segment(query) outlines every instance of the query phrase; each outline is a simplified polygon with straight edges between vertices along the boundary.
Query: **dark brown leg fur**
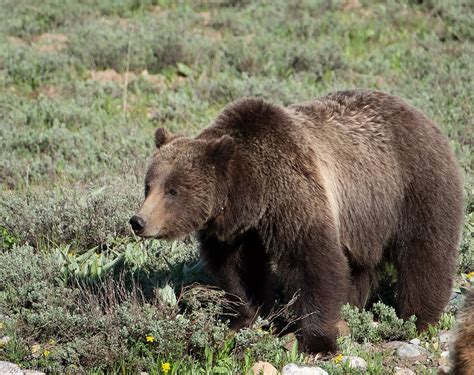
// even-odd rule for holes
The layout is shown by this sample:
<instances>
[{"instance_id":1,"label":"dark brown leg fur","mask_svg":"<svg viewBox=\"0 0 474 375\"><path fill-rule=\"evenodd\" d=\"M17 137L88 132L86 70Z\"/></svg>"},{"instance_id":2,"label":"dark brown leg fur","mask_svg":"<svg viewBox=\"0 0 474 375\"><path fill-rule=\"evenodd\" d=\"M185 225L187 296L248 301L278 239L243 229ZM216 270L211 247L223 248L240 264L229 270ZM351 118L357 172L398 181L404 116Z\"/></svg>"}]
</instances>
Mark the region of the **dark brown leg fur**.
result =
<instances>
[{"instance_id":1,"label":"dark brown leg fur","mask_svg":"<svg viewBox=\"0 0 474 375\"><path fill-rule=\"evenodd\" d=\"M287 250L280 261L278 267L283 279L286 298L290 299L294 294L298 295L295 305L297 316L301 318L297 323L298 330L297 335L303 350L310 352L336 351L336 344L337 330L336 325L339 319L340 307L347 301L349 286L349 268L347 260L337 245L337 240L332 236L327 228L311 228L306 235L301 234L299 240L293 244L291 249Z\"/></svg>"},{"instance_id":2,"label":"dark brown leg fur","mask_svg":"<svg viewBox=\"0 0 474 375\"><path fill-rule=\"evenodd\" d=\"M236 330L251 325L262 307L267 308L271 300L268 278L270 272L268 260L255 234L250 232L240 237L233 245L222 242L213 237L200 238L201 248L201 253L206 263L208 271L215 277L218 284L227 294L230 301L235 303L233 309L236 314L235 318L231 319L231 327Z\"/></svg>"},{"instance_id":3,"label":"dark brown leg fur","mask_svg":"<svg viewBox=\"0 0 474 375\"><path fill-rule=\"evenodd\" d=\"M406 319L416 314L418 330L425 330L429 324L436 324L449 300L453 282L457 253L457 247L459 236L458 214L456 208L446 207L447 201L430 199L422 193L412 192L406 198L405 215L400 224L400 231L395 242L394 262L397 269L397 282L396 301L397 311L400 317ZM432 197L437 197L436 192L427 193Z\"/></svg>"},{"instance_id":4,"label":"dark brown leg fur","mask_svg":"<svg viewBox=\"0 0 474 375\"><path fill-rule=\"evenodd\" d=\"M358 267L354 265L350 265L351 271L351 290L349 294L349 298L348 302L352 305L360 308L364 308L369 300L371 295L371 291L375 289L377 285L376 271L371 269L366 269L362 267Z\"/></svg>"}]
</instances>

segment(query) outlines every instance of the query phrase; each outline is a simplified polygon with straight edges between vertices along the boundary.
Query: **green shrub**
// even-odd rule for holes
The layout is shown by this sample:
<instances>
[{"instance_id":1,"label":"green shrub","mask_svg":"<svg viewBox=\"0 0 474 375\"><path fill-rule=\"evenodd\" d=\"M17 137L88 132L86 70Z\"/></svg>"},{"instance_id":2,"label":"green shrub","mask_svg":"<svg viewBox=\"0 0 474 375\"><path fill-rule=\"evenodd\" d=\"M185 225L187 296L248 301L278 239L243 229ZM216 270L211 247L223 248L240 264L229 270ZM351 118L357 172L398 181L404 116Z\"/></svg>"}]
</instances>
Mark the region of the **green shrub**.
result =
<instances>
[{"instance_id":1,"label":"green shrub","mask_svg":"<svg viewBox=\"0 0 474 375\"><path fill-rule=\"evenodd\" d=\"M348 305L344 305L342 309L342 318L346 320L351 332L351 338L358 342L378 342L382 340L407 340L416 337L417 331L415 323L416 319L414 315L407 321L400 319L396 316L395 309L380 303L376 303L373 307L372 311L360 310L356 307Z\"/></svg>"},{"instance_id":2,"label":"green shrub","mask_svg":"<svg viewBox=\"0 0 474 375\"><path fill-rule=\"evenodd\" d=\"M84 190L66 189L55 192L28 192L23 195L8 193L2 193L2 202L0 208L1 221L8 233L16 238L16 243L29 243L37 247L53 247L57 244L68 243L84 249L99 245L109 244L114 237L130 235L128 220L138 206L141 197L130 193L128 189L124 190L120 185L110 186L105 185L99 188L90 189L88 193Z\"/></svg>"}]
</instances>

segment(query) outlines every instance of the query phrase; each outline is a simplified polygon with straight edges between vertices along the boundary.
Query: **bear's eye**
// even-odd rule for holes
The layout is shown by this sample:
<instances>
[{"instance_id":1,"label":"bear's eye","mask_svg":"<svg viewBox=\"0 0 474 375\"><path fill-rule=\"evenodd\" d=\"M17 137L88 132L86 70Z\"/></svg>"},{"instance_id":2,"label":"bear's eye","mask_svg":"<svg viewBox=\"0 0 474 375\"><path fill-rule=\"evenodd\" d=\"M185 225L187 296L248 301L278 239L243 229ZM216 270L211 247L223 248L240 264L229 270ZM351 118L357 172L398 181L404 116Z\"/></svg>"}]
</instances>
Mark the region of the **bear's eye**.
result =
<instances>
[{"instance_id":1,"label":"bear's eye","mask_svg":"<svg viewBox=\"0 0 474 375\"><path fill-rule=\"evenodd\" d=\"M169 195L174 196L176 196L178 192L177 191L175 188L169 188L166 193Z\"/></svg>"}]
</instances>

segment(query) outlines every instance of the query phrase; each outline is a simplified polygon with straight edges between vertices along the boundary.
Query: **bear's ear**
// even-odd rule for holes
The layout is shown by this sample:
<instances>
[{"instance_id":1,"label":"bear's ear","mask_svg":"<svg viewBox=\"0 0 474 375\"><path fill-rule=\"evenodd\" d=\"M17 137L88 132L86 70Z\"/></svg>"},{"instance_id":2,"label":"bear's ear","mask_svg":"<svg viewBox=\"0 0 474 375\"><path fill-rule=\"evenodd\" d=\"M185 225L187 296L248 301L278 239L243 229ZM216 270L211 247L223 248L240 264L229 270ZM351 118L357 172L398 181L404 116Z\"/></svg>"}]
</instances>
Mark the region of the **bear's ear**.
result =
<instances>
[{"instance_id":1,"label":"bear's ear","mask_svg":"<svg viewBox=\"0 0 474 375\"><path fill-rule=\"evenodd\" d=\"M233 156L235 151L235 141L231 136L227 135L223 135L222 137L216 140L212 140L207 144L206 149L207 154L213 163L217 166L224 169Z\"/></svg>"},{"instance_id":2,"label":"bear's ear","mask_svg":"<svg viewBox=\"0 0 474 375\"><path fill-rule=\"evenodd\" d=\"M164 128L157 128L154 136L156 148L159 148L170 141L174 138L174 135L168 130Z\"/></svg>"}]
</instances>

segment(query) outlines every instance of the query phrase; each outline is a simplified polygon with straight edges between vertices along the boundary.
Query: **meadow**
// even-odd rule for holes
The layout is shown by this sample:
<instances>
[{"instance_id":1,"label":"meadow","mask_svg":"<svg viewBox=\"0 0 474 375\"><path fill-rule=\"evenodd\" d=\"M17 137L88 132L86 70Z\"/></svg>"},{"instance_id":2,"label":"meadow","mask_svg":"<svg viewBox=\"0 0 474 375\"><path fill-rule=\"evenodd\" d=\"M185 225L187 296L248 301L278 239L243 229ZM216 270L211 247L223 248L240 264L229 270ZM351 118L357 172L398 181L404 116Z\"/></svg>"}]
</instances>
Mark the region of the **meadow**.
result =
<instances>
[{"instance_id":1,"label":"meadow","mask_svg":"<svg viewBox=\"0 0 474 375\"><path fill-rule=\"evenodd\" d=\"M466 210L459 256L458 275L451 302L440 324L420 336L409 322L401 322L386 305L377 305L371 313L344 309L352 334L340 340L341 354L364 357L368 374L395 373L397 366L407 366L418 373L435 374L442 362L438 333L451 328L466 289L474 280L474 196L472 188L472 151L474 127L474 6L470 0L340 0L254 1L244 0L184 1L162 0L58 0L36 1L0 0L0 339L0 359L51 373L138 373L143 370L151 374L200 373L247 373L256 361L270 361L278 370L288 363L313 363L333 374L360 373L334 356L318 358L299 353L291 338L273 335L271 319L259 319L252 328L231 332L223 315L224 296L202 269L193 238L173 243L140 240L133 235L127 221L142 201L144 170L153 150L153 132L159 125L191 136L210 124L225 104L243 96L259 96L283 105L307 100L340 89L360 87L380 90L402 97L438 123L452 145L464 177ZM425 360L402 365L383 342L418 338L430 353ZM377 328L372 324L373 314L379 321ZM284 309L274 315L292 314Z\"/></svg>"}]
</instances>

